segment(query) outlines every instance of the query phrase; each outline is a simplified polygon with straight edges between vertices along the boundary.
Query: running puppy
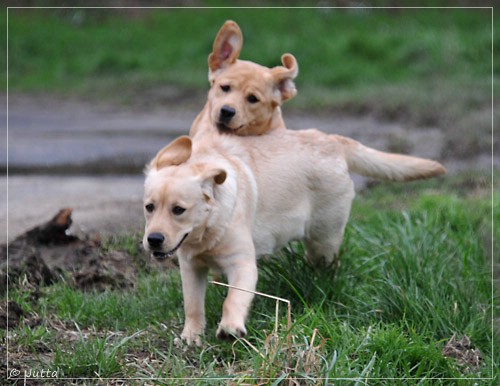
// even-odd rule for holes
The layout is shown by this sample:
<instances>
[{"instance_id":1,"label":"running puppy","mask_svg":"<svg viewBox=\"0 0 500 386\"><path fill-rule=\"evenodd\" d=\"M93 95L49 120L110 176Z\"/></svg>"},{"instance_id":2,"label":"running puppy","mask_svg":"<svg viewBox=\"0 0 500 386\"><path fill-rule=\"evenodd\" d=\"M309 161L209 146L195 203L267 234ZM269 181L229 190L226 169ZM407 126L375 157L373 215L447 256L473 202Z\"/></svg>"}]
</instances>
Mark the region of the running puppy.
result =
<instances>
[{"instance_id":1,"label":"running puppy","mask_svg":"<svg viewBox=\"0 0 500 386\"><path fill-rule=\"evenodd\" d=\"M326 134L312 129L299 131L286 130L272 131L263 136L215 135L212 139L181 137L162 149L151 162L146 172L144 203L146 223L143 245L157 258L161 259L176 253L179 260L185 308L185 325L180 337L188 343L200 345L205 326L204 304L207 273L209 269L225 275L230 285L255 291L257 279L256 256L270 254L293 240L303 240L306 250L306 257L313 265L324 266L335 264L354 196L354 188L349 172L386 180L406 181L434 177L445 173L445 168L436 162L419 158L381 152L368 148L349 138ZM241 337L246 334L245 322L253 297L252 293L230 289L223 305L222 318L217 331L218 338L226 338L233 335ZM200 127L204 131L212 128Z\"/></svg>"}]
</instances>

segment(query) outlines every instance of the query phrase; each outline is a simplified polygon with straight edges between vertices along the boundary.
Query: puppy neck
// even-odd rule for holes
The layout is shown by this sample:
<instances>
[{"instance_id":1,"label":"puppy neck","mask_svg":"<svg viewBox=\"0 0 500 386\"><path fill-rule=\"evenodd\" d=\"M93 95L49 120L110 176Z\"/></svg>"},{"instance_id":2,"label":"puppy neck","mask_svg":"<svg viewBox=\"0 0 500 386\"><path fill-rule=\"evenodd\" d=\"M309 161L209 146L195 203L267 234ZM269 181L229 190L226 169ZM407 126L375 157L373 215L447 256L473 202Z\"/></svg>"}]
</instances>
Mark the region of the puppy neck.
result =
<instances>
[{"instance_id":1,"label":"puppy neck","mask_svg":"<svg viewBox=\"0 0 500 386\"><path fill-rule=\"evenodd\" d=\"M271 130L280 129L286 129L286 126L282 116L281 107L277 106L274 111L272 116L271 125Z\"/></svg>"}]
</instances>

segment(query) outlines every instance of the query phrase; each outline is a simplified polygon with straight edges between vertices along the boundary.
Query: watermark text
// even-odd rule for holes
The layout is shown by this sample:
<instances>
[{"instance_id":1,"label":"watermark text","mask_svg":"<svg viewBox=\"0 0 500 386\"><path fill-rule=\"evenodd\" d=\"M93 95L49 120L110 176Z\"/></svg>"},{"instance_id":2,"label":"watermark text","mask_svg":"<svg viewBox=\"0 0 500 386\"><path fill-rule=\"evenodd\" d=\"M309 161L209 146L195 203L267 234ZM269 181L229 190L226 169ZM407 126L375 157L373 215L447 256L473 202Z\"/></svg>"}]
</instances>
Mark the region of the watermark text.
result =
<instances>
[{"instance_id":1,"label":"watermark text","mask_svg":"<svg viewBox=\"0 0 500 386\"><path fill-rule=\"evenodd\" d=\"M20 370L14 368L9 371L9 378L12 379L54 379L59 378L59 369L55 370L49 369L28 369Z\"/></svg>"}]
</instances>

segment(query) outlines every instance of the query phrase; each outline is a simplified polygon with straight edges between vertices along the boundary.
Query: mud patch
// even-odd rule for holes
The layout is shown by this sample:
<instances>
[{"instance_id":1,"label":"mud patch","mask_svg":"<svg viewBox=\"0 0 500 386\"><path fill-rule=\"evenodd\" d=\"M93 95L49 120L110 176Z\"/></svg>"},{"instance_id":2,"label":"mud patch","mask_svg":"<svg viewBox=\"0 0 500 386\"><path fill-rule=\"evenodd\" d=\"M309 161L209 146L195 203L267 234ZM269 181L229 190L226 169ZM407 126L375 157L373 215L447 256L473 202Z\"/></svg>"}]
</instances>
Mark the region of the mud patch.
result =
<instances>
[{"instance_id":1,"label":"mud patch","mask_svg":"<svg viewBox=\"0 0 500 386\"><path fill-rule=\"evenodd\" d=\"M89 260L89 266L82 270L75 272L73 276L77 287L83 290L89 290L96 289L100 291L117 288L121 289L133 286L133 280L136 274L132 260L130 255L121 251L111 251L100 256L96 259Z\"/></svg>"},{"instance_id":2,"label":"mud patch","mask_svg":"<svg viewBox=\"0 0 500 386\"><path fill-rule=\"evenodd\" d=\"M6 329L8 325L9 327L14 328L18 326L22 317L26 315L24 311L17 303L13 301L3 302L0 306L0 329Z\"/></svg>"},{"instance_id":3,"label":"mud patch","mask_svg":"<svg viewBox=\"0 0 500 386\"><path fill-rule=\"evenodd\" d=\"M133 286L137 272L137 258L124 251L109 251L104 248L100 238L82 238L69 234L68 230L72 223L72 208L63 208L51 220L30 230L18 237L9 244L0 246L0 273L1 279L0 294L4 294L6 290L7 276L9 286L24 285L34 289L33 293L35 297L38 287L52 284L63 278L82 290L94 290L121 289Z\"/></svg>"}]
</instances>

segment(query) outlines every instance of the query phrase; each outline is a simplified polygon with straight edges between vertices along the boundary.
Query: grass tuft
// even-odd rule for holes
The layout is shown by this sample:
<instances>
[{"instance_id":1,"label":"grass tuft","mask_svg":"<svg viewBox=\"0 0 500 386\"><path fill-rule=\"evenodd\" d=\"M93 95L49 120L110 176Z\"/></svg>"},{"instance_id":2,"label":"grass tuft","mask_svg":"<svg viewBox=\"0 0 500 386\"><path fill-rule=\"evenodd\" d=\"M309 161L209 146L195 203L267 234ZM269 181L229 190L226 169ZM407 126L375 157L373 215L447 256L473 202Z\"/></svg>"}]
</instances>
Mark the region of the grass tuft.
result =
<instances>
[{"instance_id":1,"label":"grass tuft","mask_svg":"<svg viewBox=\"0 0 500 386\"><path fill-rule=\"evenodd\" d=\"M114 376L122 375L122 367L123 353L128 342L140 333L138 332L120 339L106 333L102 336L97 335L90 337L83 333L77 325L76 326L78 333L77 341L68 343L70 345L63 345L55 350L52 368L58 368L61 372L60 376L68 378L110 378Z\"/></svg>"}]
</instances>

